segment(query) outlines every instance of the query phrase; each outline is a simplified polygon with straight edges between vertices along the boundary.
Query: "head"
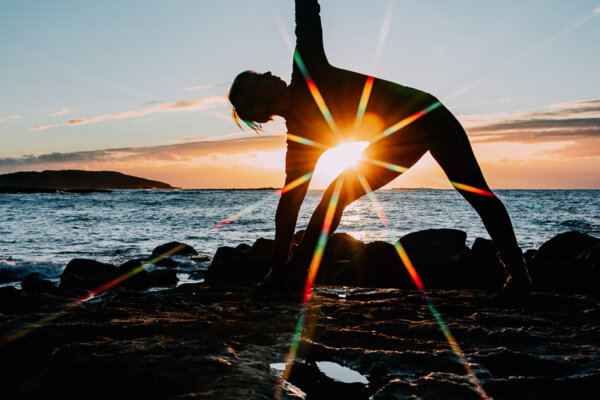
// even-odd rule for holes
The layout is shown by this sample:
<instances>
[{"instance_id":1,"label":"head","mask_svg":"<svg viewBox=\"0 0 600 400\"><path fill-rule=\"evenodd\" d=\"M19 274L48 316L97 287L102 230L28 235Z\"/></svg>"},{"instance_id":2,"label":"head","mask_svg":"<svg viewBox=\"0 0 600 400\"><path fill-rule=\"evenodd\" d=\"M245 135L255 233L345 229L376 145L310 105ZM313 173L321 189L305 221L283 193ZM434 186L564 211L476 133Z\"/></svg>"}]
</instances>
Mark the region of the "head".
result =
<instances>
[{"instance_id":1,"label":"head","mask_svg":"<svg viewBox=\"0 0 600 400\"><path fill-rule=\"evenodd\" d=\"M258 133L262 129L261 124L270 121L274 115L283 115L287 110L289 103L289 94L287 85L283 80L269 72L261 74L254 71L244 71L237 76L231 86L228 97L233 107L233 117L237 125L241 127L240 120Z\"/></svg>"}]
</instances>

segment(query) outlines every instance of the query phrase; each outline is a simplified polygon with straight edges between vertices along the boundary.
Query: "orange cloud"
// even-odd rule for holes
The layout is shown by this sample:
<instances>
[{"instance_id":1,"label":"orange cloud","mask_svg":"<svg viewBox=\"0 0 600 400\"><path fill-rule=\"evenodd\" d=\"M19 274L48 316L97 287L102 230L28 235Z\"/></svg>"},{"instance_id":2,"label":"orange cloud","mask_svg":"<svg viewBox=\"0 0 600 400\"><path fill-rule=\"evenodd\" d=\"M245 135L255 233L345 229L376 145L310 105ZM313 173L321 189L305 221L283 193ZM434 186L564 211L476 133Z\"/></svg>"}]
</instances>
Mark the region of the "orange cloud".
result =
<instances>
[{"instance_id":1,"label":"orange cloud","mask_svg":"<svg viewBox=\"0 0 600 400\"><path fill-rule=\"evenodd\" d=\"M17 115L12 115L12 116L1 118L0 119L0 123L1 123L5 122L9 120L13 120L22 118L21 116Z\"/></svg>"},{"instance_id":2,"label":"orange cloud","mask_svg":"<svg viewBox=\"0 0 600 400\"><path fill-rule=\"evenodd\" d=\"M200 98L196 99L180 101L173 103L166 104L149 107L139 110L135 110L118 113L104 114L96 117L81 119L74 119L67 122L66 125L75 125L93 123L111 119L113 120L117 119L136 118L157 113L166 113L178 111L189 111L200 110L220 106L227 104L227 100L225 96L216 96L214 97Z\"/></svg>"},{"instance_id":3,"label":"orange cloud","mask_svg":"<svg viewBox=\"0 0 600 400\"><path fill-rule=\"evenodd\" d=\"M61 116L69 113L73 111L72 110L67 108L65 108L51 115L53 117Z\"/></svg>"}]
</instances>

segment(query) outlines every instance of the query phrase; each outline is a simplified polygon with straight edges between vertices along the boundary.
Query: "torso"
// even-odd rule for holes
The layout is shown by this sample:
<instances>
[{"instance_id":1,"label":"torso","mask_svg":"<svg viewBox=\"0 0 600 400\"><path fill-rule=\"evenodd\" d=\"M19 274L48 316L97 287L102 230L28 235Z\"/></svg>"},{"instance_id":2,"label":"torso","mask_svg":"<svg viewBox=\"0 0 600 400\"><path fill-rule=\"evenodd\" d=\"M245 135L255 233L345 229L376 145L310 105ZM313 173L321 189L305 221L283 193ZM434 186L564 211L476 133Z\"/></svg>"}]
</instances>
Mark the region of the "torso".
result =
<instances>
[{"instance_id":1,"label":"torso","mask_svg":"<svg viewBox=\"0 0 600 400\"><path fill-rule=\"evenodd\" d=\"M360 99L368 76L363 74L336 68L327 63L309 66L311 75L335 122L336 131L327 121L310 92L305 79L295 64L290 87L291 95L290 114L286 120L288 132L332 147L337 146L340 142L363 140L368 141L399 121L432 104L436 99L428 93L381 79L374 79L372 90L360 126L356 125Z\"/></svg>"}]
</instances>

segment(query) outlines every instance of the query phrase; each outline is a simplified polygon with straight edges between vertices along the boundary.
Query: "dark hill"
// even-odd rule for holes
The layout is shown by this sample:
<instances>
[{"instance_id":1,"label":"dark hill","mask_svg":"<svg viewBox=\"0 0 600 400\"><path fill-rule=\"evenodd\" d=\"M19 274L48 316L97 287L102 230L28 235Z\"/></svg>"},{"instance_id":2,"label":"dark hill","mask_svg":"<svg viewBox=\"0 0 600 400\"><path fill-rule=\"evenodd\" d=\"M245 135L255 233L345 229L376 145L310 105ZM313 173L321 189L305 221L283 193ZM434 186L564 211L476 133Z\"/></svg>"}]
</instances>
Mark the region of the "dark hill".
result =
<instances>
[{"instance_id":1,"label":"dark hill","mask_svg":"<svg viewBox=\"0 0 600 400\"><path fill-rule=\"evenodd\" d=\"M173 187L166 183L123 174L119 172L111 171L56 170L48 170L40 172L19 172L0 175L0 191L11 191L15 189L29 189L56 190L60 189L69 190L123 189L170 189Z\"/></svg>"}]
</instances>

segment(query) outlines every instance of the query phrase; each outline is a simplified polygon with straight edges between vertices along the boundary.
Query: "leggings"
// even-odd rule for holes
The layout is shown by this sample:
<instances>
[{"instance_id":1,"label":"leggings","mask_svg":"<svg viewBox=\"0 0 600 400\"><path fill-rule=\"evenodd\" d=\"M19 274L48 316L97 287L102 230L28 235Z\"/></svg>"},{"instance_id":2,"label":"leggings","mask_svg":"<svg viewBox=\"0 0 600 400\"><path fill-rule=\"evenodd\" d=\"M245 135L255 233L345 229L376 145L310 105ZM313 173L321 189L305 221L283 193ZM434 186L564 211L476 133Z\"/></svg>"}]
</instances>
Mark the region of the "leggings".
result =
<instances>
[{"instance_id":1,"label":"leggings","mask_svg":"<svg viewBox=\"0 0 600 400\"><path fill-rule=\"evenodd\" d=\"M439 164L451 182L468 186L455 185L458 191L477 212L490 236L497 247L508 273L523 266L522 250L518 247L510 218L503 204L490 190L479 167L464 129L450 111L442 106L398 131L368 146L363 153L365 158L358 167L344 171L328 188L310 220L304 236L299 246L294 253L292 261L306 262L312 255L324 222L325 214L338 179L343 179L343 183L331 225L330 234L338 227L344 208L367 193L359 179L366 179L371 189L375 190L387 184L401 174L401 170L411 168L428 150ZM472 190L465 190L467 186L484 190L488 195L474 193ZM382 163L392 164L400 168L391 169L384 167Z\"/></svg>"}]
</instances>

